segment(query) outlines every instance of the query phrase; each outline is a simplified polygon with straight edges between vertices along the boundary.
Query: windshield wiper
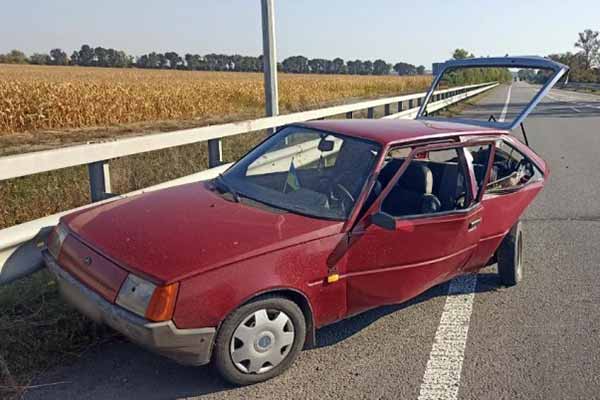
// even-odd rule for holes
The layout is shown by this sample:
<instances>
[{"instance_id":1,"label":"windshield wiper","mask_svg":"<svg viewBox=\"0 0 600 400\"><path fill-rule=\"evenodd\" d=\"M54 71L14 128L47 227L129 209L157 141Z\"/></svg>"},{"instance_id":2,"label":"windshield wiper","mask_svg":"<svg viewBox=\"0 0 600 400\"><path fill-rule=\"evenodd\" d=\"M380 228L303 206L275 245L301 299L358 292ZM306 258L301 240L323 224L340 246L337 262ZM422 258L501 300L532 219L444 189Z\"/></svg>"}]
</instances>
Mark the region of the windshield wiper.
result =
<instances>
[{"instance_id":1,"label":"windshield wiper","mask_svg":"<svg viewBox=\"0 0 600 400\"><path fill-rule=\"evenodd\" d=\"M219 174L217 179L220 184L225 188L225 190L231 193L235 202L239 203L240 202L240 198L238 194L225 180L222 174Z\"/></svg>"}]
</instances>

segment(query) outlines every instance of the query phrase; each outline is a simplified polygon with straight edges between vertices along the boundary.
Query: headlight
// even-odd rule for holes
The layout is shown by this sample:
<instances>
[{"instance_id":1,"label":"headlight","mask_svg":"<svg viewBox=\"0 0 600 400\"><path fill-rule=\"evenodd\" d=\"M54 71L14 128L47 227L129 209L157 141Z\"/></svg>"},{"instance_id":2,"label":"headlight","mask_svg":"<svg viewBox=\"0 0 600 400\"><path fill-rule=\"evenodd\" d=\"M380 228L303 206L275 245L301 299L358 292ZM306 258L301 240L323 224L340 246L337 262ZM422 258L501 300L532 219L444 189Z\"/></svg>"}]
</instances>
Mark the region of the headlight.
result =
<instances>
[{"instance_id":1,"label":"headlight","mask_svg":"<svg viewBox=\"0 0 600 400\"><path fill-rule=\"evenodd\" d=\"M166 286L158 286L130 273L122 286L116 300L116 304L140 316L152 321L165 321L171 319L174 310L178 289L178 283L171 284Z\"/></svg>"},{"instance_id":2,"label":"headlight","mask_svg":"<svg viewBox=\"0 0 600 400\"><path fill-rule=\"evenodd\" d=\"M65 240L69 233L65 225L60 222L53 230L48 237L47 246L50 253L55 259L58 259L63 244Z\"/></svg>"}]
</instances>

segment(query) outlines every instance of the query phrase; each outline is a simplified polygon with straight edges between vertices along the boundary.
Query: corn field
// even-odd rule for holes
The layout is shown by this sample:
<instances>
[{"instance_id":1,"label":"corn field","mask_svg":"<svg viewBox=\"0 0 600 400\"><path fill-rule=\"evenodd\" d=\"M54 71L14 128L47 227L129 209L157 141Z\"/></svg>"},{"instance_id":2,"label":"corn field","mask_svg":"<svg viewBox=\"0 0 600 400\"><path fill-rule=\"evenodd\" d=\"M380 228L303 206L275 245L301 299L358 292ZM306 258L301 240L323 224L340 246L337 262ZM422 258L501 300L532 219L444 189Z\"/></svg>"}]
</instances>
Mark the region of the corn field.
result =
<instances>
[{"instance_id":1,"label":"corn field","mask_svg":"<svg viewBox=\"0 0 600 400\"><path fill-rule=\"evenodd\" d=\"M221 116L260 116L264 107L263 79L261 74L247 73L118 69L42 66L0 65L0 135L36 131L111 126L142 122L177 120L206 120ZM310 75L279 74L280 107L283 112L300 111L330 104L344 103L358 99L396 95L424 90L430 82L430 77Z\"/></svg>"}]
</instances>

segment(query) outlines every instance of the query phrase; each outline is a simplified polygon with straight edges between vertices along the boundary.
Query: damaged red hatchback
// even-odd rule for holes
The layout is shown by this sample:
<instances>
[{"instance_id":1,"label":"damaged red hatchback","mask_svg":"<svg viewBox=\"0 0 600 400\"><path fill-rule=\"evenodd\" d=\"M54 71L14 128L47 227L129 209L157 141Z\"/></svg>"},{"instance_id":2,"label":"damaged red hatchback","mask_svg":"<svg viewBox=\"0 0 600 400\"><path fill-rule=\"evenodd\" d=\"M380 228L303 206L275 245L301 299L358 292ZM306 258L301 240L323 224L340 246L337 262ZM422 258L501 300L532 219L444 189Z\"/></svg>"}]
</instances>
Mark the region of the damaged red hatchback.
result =
<instances>
[{"instance_id":1,"label":"damaged red hatchback","mask_svg":"<svg viewBox=\"0 0 600 400\"><path fill-rule=\"evenodd\" d=\"M513 286L520 280L522 243L519 217L542 188L548 173L546 163L527 146L508 134L567 70L562 65L540 58L483 59L498 68L541 67L552 71L536 98L511 122L453 123L426 116L428 100L435 94L436 80L416 120L343 120L310 122L283 127L213 181L194 183L110 202L65 216L51 234L44 255L46 263L57 277L64 297L89 317L107 324L142 345L184 364L201 365L211 361L227 380L240 385L266 380L286 370L304 346L315 342L315 329L380 305L403 302L439 284L497 261L502 283ZM458 66L479 67L481 59L448 63L449 70Z\"/></svg>"}]
</instances>

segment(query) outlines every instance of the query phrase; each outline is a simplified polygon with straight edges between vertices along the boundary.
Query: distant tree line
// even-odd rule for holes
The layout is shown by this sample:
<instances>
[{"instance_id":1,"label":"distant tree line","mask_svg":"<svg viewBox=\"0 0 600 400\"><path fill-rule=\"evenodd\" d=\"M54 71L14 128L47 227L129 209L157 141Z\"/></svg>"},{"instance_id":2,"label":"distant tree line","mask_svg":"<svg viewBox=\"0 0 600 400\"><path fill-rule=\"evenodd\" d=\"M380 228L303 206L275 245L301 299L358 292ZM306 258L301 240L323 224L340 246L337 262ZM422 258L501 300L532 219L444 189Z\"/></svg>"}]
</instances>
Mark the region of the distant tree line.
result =
<instances>
[{"instance_id":1,"label":"distant tree line","mask_svg":"<svg viewBox=\"0 0 600 400\"><path fill-rule=\"evenodd\" d=\"M510 71L506 68L497 68L487 67L485 68L462 68L452 71L448 71L444 74L443 83L449 86L467 85L493 81L504 82L511 81L513 77ZM454 49L452 56L452 59L456 60L472 58L475 58L475 55L462 48Z\"/></svg>"},{"instance_id":2,"label":"distant tree line","mask_svg":"<svg viewBox=\"0 0 600 400\"><path fill-rule=\"evenodd\" d=\"M548 54L549 58L566 65L570 66L569 80L576 82L583 82L600 83L600 32L590 29L586 29L582 32L578 33L578 37L573 46L580 51L574 52L568 51L564 53ZM536 83L544 83L550 74L546 71L535 71L522 69L518 73L519 80L525 80ZM456 49L453 54L452 58L456 59L471 58L475 56L464 49Z\"/></svg>"},{"instance_id":3,"label":"distant tree line","mask_svg":"<svg viewBox=\"0 0 600 400\"><path fill-rule=\"evenodd\" d=\"M216 54L199 55L195 54L186 54L182 56L173 51L162 53L153 52L136 57L127 54L123 51L110 48L94 47L84 44L79 50L75 50L70 56L59 48L53 49L48 54L36 53L29 56L18 50L14 50L6 54L0 54L0 63L51 65L68 65L101 67L124 68L134 67L152 69L165 69L215 71L257 72L263 71L263 64L262 55L257 57L251 56ZM374 61L366 60L344 60L338 57L332 60L319 58L311 59L300 55L286 58L278 65L278 70L289 73L342 74L365 75L387 75L393 72L400 75L421 75L425 73L425 67L401 62L392 65L380 59Z\"/></svg>"}]
</instances>

